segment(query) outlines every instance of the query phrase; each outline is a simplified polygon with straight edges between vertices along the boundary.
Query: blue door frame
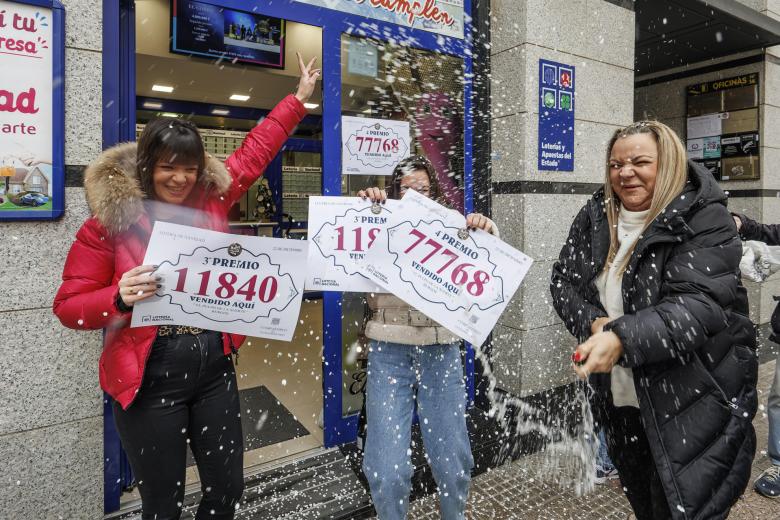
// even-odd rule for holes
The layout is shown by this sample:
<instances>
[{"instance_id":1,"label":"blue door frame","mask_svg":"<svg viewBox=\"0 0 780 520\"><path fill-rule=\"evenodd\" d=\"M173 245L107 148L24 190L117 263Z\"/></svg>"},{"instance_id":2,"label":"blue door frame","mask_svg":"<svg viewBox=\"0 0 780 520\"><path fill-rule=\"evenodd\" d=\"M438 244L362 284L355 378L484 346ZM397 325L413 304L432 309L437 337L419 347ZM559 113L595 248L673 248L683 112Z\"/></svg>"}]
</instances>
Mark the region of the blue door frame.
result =
<instances>
[{"instance_id":1,"label":"blue door frame","mask_svg":"<svg viewBox=\"0 0 780 520\"><path fill-rule=\"evenodd\" d=\"M413 47L456 56L464 59L464 202L466 212L473 211L472 98L473 86L472 77L473 67L471 35L471 2L465 1L464 40L458 39L288 0L249 1L245 0L204 0L229 8L256 12L322 28L323 64L323 142L323 195L341 196L341 141L340 133L341 111L341 36L345 33L360 37L407 42ZM135 16L133 0L103 0L103 149L120 142L135 139ZM324 418L324 443L327 448L356 440L357 434L357 415L344 416L342 398L342 352L341 297L340 293L326 292L324 296L323 336L324 340L323 382ZM111 414L110 399L106 396L104 420L105 511L118 510L121 491L120 445ZM466 384L469 404L474 402L474 349L467 343L465 361Z\"/></svg>"}]
</instances>

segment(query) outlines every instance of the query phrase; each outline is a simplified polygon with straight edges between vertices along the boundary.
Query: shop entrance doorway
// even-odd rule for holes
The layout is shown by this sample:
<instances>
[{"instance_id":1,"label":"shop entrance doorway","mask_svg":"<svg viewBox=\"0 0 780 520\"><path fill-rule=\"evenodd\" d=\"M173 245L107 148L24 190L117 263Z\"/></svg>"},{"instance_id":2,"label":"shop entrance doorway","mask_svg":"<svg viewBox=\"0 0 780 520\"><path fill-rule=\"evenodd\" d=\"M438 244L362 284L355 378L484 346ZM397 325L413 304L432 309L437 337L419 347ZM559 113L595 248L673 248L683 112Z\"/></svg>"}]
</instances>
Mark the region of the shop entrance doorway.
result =
<instances>
[{"instance_id":1,"label":"shop entrance doorway","mask_svg":"<svg viewBox=\"0 0 780 520\"><path fill-rule=\"evenodd\" d=\"M247 133L283 96L293 91L297 82L296 50L304 56L318 56L323 69L322 92L315 94L309 114L259 181L235 207L230 226L237 233L306 238L308 195L353 195L365 185L384 185L384 179L341 174L341 120L343 116L408 120L415 140L412 152L428 156L452 186L452 205L466 212L473 210L471 148L471 61L466 41L285 0L250 5L240 0L190 0L187 4L203 4L232 19L221 27L223 36L251 49L261 44L267 67L203 54L191 40L186 55L181 41L170 39L181 22L174 11L178 0L123 0L115 7L104 2L104 99L104 147L133 138L152 117L187 117L201 128L207 150L224 159ZM251 473L355 441L365 381L364 351L356 337L365 312L362 294L306 294L294 340L290 344L249 337L243 346L237 371L246 439L245 474ZM132 476L122 459L112 417L106 413L106 511L113 511L137 497L121 490L132 483ZM469 401L474 399L474 360L472 347L464 345L463 351ZM284 20L284 51L272 48L274 42L259 41L273 33L274 20ZM189 489L197 489L198 476L193 465L187 472Z\"/></svg>"},{"instance_id":2,"label":"shop entrance doorway","mask_svg":"<svg viewBox=\"0 0 780 520\"><path fill-rule=\"evenodd\" d=\"M358 117L374 120L408 122L413 141L409 155L422 155L429 159L436 169L438 182L449 206L463 212L466 200L464 121L464 60L460 57L413 46L389 39L360 35L351 31L341 33L337 42L341 60L334 72L335 65L326 60L326 72L338 73L340 100L340 117ZM331 345L341 345L343 382L340 401L326 402L326 416L335 438L354 435L356 414L363 402L361 391L365 384L365 345L360 345L359 338L366 307L364 294L342 293L338 308L341 315L340 338L332 338ZM372 186L386 188L389 177L346 174L342 168L340 194L354 197L360 189ZM467 386L473 398L473 360L471 348L465 349Z\"/></svg>"},{"instance_id":3,"label":"shop entrance doorway","mask_svg":"<svg viewBox=\"0 0 780 520\"><path fill-rule=\"evenodd\" d=\"M126 122L136 139L148 122L159 117L189 119L199 127L207 153L223 161L239 146L249 131L284 97L295 90L298 79L296 52L322 61L322 28L255 12L204 2L184 2L165 0L136 0L123 15L133 19L127 30L132 33L132 83L128 77L127 92L134 102ZM247 476L271 465L278 465L323 450L323 383L322 379L323 305L321 294L306 293L296 333L291 343L248 337L242 347L236 368L245 445L244 470ZM261 177L235 205L229 217L232 233L305 239L309 196L322 194L322 139L321 94L317 91L306 108L310 111ZM118 480L118 499L111 497L116 507L133 509L139 499L132 473L120 450L114 430L107 427L106 445L117 445L119 478L106 474L106 482ZM216 38L241 58L214 57L214 40L205 45L197 35L225 31ZM199 479L193 458L189 456L186 485L188 490L199 489Z\"/></svg>"}]
</instances>

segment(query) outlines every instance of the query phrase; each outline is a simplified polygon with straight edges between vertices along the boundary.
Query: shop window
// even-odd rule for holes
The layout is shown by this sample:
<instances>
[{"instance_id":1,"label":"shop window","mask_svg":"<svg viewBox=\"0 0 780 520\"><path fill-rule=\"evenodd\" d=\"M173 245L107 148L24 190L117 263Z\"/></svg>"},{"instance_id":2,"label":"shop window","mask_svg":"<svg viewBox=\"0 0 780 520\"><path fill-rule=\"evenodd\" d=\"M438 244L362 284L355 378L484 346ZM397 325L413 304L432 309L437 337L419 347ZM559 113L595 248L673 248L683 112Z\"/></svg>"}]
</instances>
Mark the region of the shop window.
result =
<instances>
[{"instance_id":1,"label":"shop window","mask_svg":"<svg viewBox=\"0 0 780 520\"><path fill-rule=\"evenodd\" d=\"M322 195L322 177L321 154L298 151L284 151L282 159L282 201L285 217L294 221L308 221L308 197Z\"/></svg>"},{"instance_id":2,"label":"shop window","mask_svg":"<svg viewBox=\"0 0 780 520\"><path fill-rule=\"evenodd\" d=\"M687 86L687 102L686 141L688 158L698 162L708 169L716 179L724 181L755 180L760 179L760 144L759 77L758 73L751 73L729 78L717 79Z\"/></svg>"},{"instance_id":3,"label":"shop window","mask_svg":"<svg viewBox=\"0 0 780 520\"><path fill-rule=\"evenodd\" d=\"M437 173L437 179L443 194L442 202L462 212L463 208L464 165L463 158L463 84L464 72L463 59L390 42L385 42L344 34L342 38L342 116L360 117L378 120L408 121L411 135L410 155L423 155L431 162ZM343 414L349 415L357 411L362 403L361 391L365 382L365 351L358 338L366 313L365 299L361 293L344 293L342 301L343 375ZM342 170L342 194L355 195L359 190L369 186L388 187L390 176L350 174Z\"/></svg>"}]
</instances>

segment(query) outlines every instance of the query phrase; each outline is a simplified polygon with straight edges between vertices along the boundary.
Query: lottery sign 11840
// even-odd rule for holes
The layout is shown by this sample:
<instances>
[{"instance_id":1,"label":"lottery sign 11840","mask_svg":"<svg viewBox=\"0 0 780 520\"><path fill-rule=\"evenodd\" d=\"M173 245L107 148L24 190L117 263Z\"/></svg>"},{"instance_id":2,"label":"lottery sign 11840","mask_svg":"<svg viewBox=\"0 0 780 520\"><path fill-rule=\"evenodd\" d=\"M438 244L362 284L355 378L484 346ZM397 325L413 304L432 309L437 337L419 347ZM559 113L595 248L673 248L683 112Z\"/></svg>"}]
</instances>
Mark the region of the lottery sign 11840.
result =
<instances>
[{"instance_id":1,"label":"lottery sign 11840","mask_svg":"<svg viewBox=\"0 0 780 520\"><path fill-rule=\"evenodd\" d=\"M410 189L388 219L386 230L376 237L374 245L366 254L360 268L364 275L442 325L455 334L475 345L481 345L493 328L531 266L531 258L483 230L471 231L465 229L465 217Z\"/></svg>"},{"instance_id":2,"label":"lottery sign 11840","mask_svg":"<svg viewBox=\"0 0 780 520\"><path fill-rule=\"evenodd\" d=\"M154 296L135 304L131 326L135 327L157 325L184 325L225 332L288 341L292 339L300 310L306 266L308 243L304 241L235 235L157 221L154 228L143 264L159 265L156 274L162 277L161 287Z\"/></svg>"}]
</instances>

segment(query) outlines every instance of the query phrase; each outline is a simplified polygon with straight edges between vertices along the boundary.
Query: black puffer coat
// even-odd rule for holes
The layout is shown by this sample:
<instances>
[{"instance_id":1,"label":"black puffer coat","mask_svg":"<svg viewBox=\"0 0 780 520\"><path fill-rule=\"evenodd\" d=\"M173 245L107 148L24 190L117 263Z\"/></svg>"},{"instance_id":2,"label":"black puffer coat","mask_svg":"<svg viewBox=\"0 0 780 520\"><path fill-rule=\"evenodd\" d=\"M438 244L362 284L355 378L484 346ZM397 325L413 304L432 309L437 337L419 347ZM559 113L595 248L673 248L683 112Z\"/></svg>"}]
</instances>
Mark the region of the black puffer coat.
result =
<instances>
[{"instance_id":1,"label":"black puffer coat","mask_svg":"<svg viewBox=\"0 0 780 520\"><path fill-rule=\"evenodd\" d=\"M747 295L740 282L739 265L742 247L732 218L726 208L726 197L707 170L690 163L688 181L682 192L640 237L622 280L624 315L604 327L619 335L625 351L619 363L632 368L642 419L654 459L674 520L697 520L719 517L738 499L748 484L756 441L752 422L757 406L757 366L755 330L748 317ZM578 214L552 273L551 291L555 308L571 333L583 342L590 334L590 324L598 317L605 315L595 283L605 264L609 246L608 224L604 207L604 192L600 189ZM596 390L595 406L611 401L609 374L591 376Z\"/></svg>"}]
</instances>

